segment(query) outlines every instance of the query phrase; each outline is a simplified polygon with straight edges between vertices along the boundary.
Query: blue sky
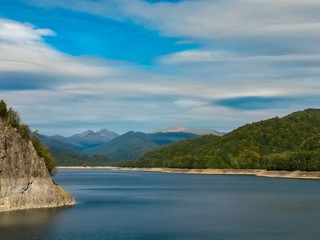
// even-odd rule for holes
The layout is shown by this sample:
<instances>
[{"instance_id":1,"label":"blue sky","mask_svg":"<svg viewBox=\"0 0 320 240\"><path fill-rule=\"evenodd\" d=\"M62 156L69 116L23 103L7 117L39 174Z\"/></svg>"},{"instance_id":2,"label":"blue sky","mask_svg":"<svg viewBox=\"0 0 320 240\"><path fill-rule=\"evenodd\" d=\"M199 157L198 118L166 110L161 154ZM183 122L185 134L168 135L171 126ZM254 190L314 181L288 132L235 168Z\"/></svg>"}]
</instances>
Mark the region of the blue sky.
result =
<instances>
[{"instance_id":1,"label":"blue sky","mask_svg":"<svg viewBox=\"0 0 320 240\"><path fill-rule=\"evenodd\" d=\"M96 130L106 128L122 133L131 130L147 132L156 129L179 125L195 129L214 129L222 131L229 131L246 123L276 116L283 116L293 111L319 107L320 93L320 17L320 2L316 0L176 0L168 1L146 0L1 0L0 9L0 96L19 111L24 122L43 133L68 135L88 129Z\"/></svg>"}]
</instances>

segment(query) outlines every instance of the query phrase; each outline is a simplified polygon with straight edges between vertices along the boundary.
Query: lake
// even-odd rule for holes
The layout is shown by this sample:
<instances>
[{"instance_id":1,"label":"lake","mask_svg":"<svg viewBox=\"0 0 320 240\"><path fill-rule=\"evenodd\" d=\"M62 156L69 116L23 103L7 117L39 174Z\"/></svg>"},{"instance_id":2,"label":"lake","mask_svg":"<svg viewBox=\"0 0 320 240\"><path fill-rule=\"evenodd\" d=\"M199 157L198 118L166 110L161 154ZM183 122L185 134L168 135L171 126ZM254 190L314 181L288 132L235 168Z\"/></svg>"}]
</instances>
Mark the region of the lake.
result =
<instances>
[{"instance_id":1,"label":"lake","mask_svg":"<svg viewBox=\"0 0 320 240\"><path fill-rule=\"evenodd\" d=\"M106 240L232 240L309 240L319 239L320 233L320 180L307 180L228 175L190 175L186 174L120 171L101 169L60 169L55 181L59 183L75 197L78 203L75 207L68 208L33 210L19 211L0 214L0 239L7 240Z\"/></svg>"}]
</instances>

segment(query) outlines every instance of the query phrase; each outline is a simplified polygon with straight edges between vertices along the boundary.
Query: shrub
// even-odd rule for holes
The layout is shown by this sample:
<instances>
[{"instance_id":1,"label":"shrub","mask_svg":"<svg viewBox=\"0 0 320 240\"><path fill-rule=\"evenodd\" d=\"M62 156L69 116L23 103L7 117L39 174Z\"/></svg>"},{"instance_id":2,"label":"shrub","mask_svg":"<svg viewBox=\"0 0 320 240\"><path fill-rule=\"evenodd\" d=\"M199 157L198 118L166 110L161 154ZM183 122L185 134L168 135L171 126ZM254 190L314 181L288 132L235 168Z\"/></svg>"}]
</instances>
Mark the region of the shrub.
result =
<instances>
[{"instance_id":1,"label":"shrub","mask_svg":"<svg viewBox=\"0 0 320 240\"><path fill-rule=\"evenodd\" d=\"M32 143L38 155L39 156L44 159L47 168L51 175L53 175L54 174L56 165L54 160L50 153L49 149L42 144L38 136L38 135L37 131L31 134L31 131L28 125L20 123L20 119L19 115L16 111L11 108L7 109L7 106L4 100L0 100L0 120L5 124L12 127L17 129L21 137L26 140L31 140Z\"/></svg>"}]
</instances>

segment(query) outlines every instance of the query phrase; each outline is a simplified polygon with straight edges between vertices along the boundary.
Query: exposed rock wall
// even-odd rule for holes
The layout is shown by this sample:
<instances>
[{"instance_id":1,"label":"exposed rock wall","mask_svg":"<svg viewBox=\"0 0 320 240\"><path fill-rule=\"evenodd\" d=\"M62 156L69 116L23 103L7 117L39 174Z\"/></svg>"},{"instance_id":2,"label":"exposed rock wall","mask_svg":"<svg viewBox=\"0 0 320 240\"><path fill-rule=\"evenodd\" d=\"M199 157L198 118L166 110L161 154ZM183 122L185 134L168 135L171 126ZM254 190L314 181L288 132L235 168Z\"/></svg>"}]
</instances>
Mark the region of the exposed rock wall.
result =
<instances>
[{"instance_id":1,"label":"exposed rock wall","mask_svg":"<svg viewBox=\"0 0 320 240\"><path fill-rule=\"evenodd\" d=\"M53 183L52 179L45 165L44 160L38 156L31 142L22 139L16 129L5 126L0 121L0 211L7 211L23 209L56 207L74 205L75 201L71 195L63 190L61 187Z\"/></svg>"}]
</instances>

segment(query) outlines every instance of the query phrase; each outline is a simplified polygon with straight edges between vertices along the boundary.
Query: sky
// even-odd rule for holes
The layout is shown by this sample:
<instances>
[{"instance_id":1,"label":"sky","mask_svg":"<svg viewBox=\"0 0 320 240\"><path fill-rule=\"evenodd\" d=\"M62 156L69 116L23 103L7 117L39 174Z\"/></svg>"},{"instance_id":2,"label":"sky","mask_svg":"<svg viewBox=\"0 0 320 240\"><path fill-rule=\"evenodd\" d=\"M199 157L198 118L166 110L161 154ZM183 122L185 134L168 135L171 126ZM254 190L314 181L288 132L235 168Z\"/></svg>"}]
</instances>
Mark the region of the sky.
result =
<instances>
[{"instance_id":1,"label":"sky","mask_svg":"<svg viewBox=\"0 0 320 240\"><path fill-rule=\"evenodd\" d=\"M89 129L96 130L106 128L119 133L124 133L131 130L147 132L158 129L181 125L193 129L212 129L228 132L246 123L284 115L308 108L320 108L320 0L113 0L1 0L0 7L0 98L20 113L22 120L41 133L51 135L58 134L66 136Z\"/></svg>"}]
</instances>

